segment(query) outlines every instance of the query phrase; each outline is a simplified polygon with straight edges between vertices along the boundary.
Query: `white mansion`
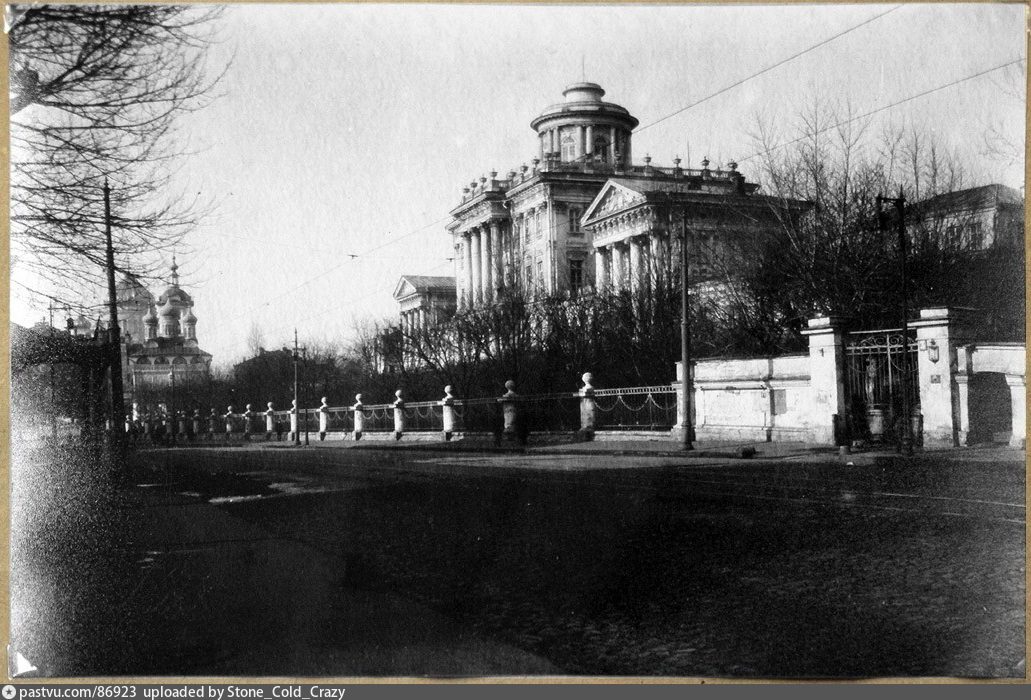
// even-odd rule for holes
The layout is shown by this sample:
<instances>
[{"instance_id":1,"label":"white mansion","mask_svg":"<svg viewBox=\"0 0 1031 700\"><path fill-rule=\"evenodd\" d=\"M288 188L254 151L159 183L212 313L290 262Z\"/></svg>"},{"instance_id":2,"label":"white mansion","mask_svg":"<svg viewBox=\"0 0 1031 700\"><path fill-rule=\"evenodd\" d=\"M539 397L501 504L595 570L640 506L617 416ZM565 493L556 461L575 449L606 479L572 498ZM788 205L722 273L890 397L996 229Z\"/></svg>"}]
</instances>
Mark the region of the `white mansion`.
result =
<instances>
[{"instance_id":1,"label":"white mansion","mask_svg":"<svg viewBox=\"0 0 1031 700\"><path fill-rule=\"evenodd\" d=\"M690 265L696 281L703 281L713 252L743 249L746 237L774 224L777 213L770 198L754 194L758 186L747 181L732 162L724 169L710 169L706 159L699 170L682 169L678 158L671 168L653 166L647 156L640 165L631 163L632 132L639 122L623 106L603 101L604 90L597 84L582 81L564 89L565 101L549 107L531 122L539 141L538 158L501 178L495 171L464 188L461 203L451 211L452 220L447 227L454 242L457 299L460 310L492 303L501 290L515 288L544 293L574 292L587 286L635 289L646 278L672 269L674 248L683 226L691 231ZM777 202L781 213L800 214L808 205L803 202Z\"/></svg>"}]
</instances>

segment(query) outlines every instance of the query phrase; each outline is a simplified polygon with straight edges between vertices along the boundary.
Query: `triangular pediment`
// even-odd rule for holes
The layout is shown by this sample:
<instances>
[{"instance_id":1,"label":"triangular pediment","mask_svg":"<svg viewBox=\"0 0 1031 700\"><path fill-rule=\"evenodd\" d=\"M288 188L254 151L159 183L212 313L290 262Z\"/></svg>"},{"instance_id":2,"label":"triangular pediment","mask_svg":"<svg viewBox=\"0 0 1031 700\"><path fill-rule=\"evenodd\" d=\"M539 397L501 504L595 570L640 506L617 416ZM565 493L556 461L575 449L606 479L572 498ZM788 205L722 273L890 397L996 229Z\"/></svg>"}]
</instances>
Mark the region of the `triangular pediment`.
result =
<instances>
[{"instance_id":1,"label":"triangular pediment","mask_svg":"<svg viewBox=\"0 0 1031 700\"><path fill-rule=\"evenodd\" d=\"M594 199L581 220L582 224L586 225L592 222L636 205L644 200L644 194L632 188L613 180L608 180Z\"/></svg>"},{"instance_id":2,"label":"triangular pediment","mask_svg":"<svg viewBox=\"0 0 1031 700\"><path fill-rule=\"evenodd\" d=\"M416 287L403 275L399 280L395 288L393 295L396 300L400 300L417 292Z\"/></svg>"}]
</instances>

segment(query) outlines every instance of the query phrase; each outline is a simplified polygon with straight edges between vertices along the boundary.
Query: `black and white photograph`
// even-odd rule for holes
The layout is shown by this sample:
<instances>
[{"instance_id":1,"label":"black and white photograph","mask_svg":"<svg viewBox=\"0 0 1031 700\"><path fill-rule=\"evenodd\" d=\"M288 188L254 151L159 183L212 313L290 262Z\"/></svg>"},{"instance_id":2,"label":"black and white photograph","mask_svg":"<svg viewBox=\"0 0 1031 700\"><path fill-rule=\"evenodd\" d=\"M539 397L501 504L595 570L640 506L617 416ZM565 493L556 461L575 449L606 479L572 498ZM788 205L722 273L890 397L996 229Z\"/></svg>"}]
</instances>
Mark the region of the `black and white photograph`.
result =
<instances>
[{"instance_id":1,"label":"black and white photograph","mask_svg":"<svg viewBox=\"0 0 1031 700\"><path fill-rule=\"evenodd\" d=\"M1025 4L425 4L413 3L31 4L4 7L8 57L9 638L7 679L323 679L538 683L829 680L1027 681L1025 238L1027 11Z\"/></svg>"}]
</instances>

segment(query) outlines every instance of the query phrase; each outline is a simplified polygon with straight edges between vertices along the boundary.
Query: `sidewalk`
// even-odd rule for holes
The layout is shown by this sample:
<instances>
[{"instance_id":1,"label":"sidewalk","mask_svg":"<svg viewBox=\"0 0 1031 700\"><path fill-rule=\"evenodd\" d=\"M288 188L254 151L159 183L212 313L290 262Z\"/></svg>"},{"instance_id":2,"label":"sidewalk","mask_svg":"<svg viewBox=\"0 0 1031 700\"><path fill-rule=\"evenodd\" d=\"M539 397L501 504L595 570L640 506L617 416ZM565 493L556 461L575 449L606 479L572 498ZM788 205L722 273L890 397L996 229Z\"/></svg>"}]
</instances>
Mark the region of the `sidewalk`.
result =
<instances>
[{"instance_id":1,"label":"sidewalk","mask_svg":"<svg viewBox=\"0 0 1031 700\"><path fill-rule=\"evenodd\" d=\"M873 446L842 451L838 447L810 444L798 441L751 442L747 441L695 441L692 450L686 452L680 444L667 437L645 438L637 436L621 440L615 435L602 435L592 441L566 442L547 441L535 442L532 436L528 445L522 446L510 441L504 441L499 445L489 438L479 437L459 438L445 443L436 433L407 434L397 441L382 435L360 441L331 439L320 443L317 433L310 436L308 445L297 448L289 441L269 442L257 438L249 442L231 445L236 449L299 449L450 453L523 454L528 456L579 455L587 457L596 455L739 461L744 460L764 461L837 462L864 465L910 459L923 460L983 460L1024 462L1026 452L1000 445L984 445L969 447L951 447L933 446L915 448L913 457L905 457L893 446ZM196 447L228 447L221 443L194 443Z\"/></svg>"}]
</instances>

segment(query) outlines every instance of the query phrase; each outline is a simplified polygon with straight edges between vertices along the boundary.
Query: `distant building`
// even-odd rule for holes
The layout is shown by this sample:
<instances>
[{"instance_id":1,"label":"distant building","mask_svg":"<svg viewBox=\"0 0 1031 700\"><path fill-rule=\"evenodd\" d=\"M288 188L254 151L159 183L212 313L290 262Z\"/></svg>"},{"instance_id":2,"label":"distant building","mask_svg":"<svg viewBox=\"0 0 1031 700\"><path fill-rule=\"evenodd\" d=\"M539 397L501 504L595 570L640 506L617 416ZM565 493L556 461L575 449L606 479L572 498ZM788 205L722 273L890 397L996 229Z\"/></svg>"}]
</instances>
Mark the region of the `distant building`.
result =
<instances>
[{"instance_id":1,"label":"distant building","mask_svg":"<svg viewBox=\"0 0 1031 700\"><path fill-rule=\"evenodd\" d=\"M169 285L156 300L135 276L126 275L116 287L119 312L119 320L125 352L127 393L134 387L149 387L170 385L173 372L176 380L186 382L209 377L212 356L199 348L196 332L197 318L193 311L194 302L191 296L179 286L178 266L173 258Z\"/></svg>"},{"instance_id":2,"label":"distant building","mask_svg":"<svg viewBox=\"0 0 1031 700\"><path fill-rule=\"evenodd\" d=\"M395 287L393 295L399 306L401 330L410 335L418 330L440 321L450 318L456 310L456 285L454 277L438 276L402 275Z\"/></svg>"},{"instance_id":3,"label":"distant building","mask_svg":"<svg viewBox=\"0 0 1031 700\"><path fill-rule=\"evenodd\" d=\"M1024 198L1018 190L999 184L992 184L984 186L944 193L913 204L907 215L911 222L910 226L920 226L941 236L947 245L972 251L979 251L1002 248L1024 247Z\"/></svg>"},{"instance_id":4,"label":"distant building","mask_svg":"<svg viewBox=\"0 0 1031 700\"><path fill-rule=\"evenodd\" d=\"M638 280L644 268L668 264L668 218L663 212L671 197L707 235L733 235L734 228L754 230L774 220L769 198L754 195L758 185L748 182L732 162L727 169L710 169L706 159L701 170L684 170L676 158L672 168L652 166L649 156L640 164L632 164L632 132L639 122L622 106L601 100L605 92L598 84L583 82L566 87L563 102L549 107L530 123L539 138L538 158L500 178L495 171L464 188L462 202L451 211L452 220L448 227L454 242L458 306L463 310L491 304L501 290L515 288L551 294Z\"/></svg>"}]
</instances>

